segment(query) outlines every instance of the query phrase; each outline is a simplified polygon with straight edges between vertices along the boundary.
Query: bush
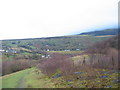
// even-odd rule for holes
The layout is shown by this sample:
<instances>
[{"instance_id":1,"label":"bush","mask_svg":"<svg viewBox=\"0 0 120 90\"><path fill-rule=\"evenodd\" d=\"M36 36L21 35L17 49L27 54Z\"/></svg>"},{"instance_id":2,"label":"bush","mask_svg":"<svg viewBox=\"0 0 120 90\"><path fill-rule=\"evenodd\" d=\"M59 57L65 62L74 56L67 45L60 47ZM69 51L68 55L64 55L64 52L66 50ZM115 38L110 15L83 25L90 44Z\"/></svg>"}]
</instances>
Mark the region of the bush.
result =
<instances>
[{"instance_id":1,"label":"bush","mask_svg":"<svg viewBox=\"0 0 120 90\"><path fill-rule=\"evenodd\" d=\"M29 68L36 64L37 63L32 61L26 60L16 60L12 61L3 61L2 64L2 75L4 75L8 74L22 70L27 69L25 68Z\"/></svg>"},{"instance_id":2,"label":"bush","mask_svg":"<svg viewBox=\"0 0 120 90\"><path fill-rule=\"evenodd\" d=\"M91 66L98 68L115 69L118 69L119 67L118 68L118 63L120 63L120 60L118 58L118 50L119 52L118 43L118 36L117 36L115 37L114 37L110 39L100 42L96 44L95 44L86 51L89 55L90 57Z\"/></svg>"},{"instance_id":3,"label":"bush","mask_svg":"<svg viewBox=\"0 0 120 90\"><path fill-rule=\"evenodd\" d=\"M54 54L53 53L52 58L45 60L44 60L41 62L40 63L38 66L38 67L41 71L49 76L57 72L58 71L62 72L63 75L69 75L73 70L73 64L72 60L67 59L70 57L60 54Z\"/></svg>"},{"instance_id":4,"label":"bush","mask_svg":"<svg viewBox=\"0 0 120 90\"><path fill-rule=\"evenodd\" d=\"M118 51L114 49L112 49L112 48L108 50L107 54L97 54L93 56L93 55L91 55L92 57L91 56L90 60L93 60L92 65L94 67L104 68L109 69L118 69Z\"/></svg>"}]
</instances>

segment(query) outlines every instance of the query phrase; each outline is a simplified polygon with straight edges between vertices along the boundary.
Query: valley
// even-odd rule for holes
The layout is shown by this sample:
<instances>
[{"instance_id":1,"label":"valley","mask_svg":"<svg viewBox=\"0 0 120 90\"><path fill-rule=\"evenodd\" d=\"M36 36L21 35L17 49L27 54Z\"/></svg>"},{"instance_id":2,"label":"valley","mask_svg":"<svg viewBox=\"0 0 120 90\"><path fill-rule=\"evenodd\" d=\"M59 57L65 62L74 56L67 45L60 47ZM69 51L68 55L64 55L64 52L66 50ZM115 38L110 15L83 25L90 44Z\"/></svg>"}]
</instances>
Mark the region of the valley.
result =
<instances>
[{"instance_id":1,"label":"valley","mask_svg":"<svg viewBox=\"0 0 120 90\"><path fill-rule=\"evenodd\" d=\"M120 72L119 70L120 68L118 65L120 61L118 59L119 52L118 43L118 39L120 35L112 32L116 30L117 29L113 30L109 29L111 30L100 31L102 32L83 33L79 35L73 35L57 37L37 38L25 39L3 40L2 43L2 48L0 51L2 54L2 77L1 75L3 87L1 88L56 88L117 88L120 84L119 76ZM110 32L107 34L105 33Z\"/></svg>"}]
</instances>

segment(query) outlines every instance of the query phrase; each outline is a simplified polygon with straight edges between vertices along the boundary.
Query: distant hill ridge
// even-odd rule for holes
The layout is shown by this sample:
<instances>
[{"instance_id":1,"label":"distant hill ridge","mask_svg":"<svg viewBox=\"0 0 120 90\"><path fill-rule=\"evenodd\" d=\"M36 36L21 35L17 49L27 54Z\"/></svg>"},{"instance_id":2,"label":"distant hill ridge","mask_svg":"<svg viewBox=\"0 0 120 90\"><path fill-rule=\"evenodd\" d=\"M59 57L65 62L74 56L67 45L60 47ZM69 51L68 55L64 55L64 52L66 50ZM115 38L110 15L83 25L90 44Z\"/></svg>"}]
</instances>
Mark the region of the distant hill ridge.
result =
<instances>
[{"instance_id":1,"label":"distant hill ridge","mask_svg":"<svg viewBox=\"0 0 120 90\"><path fill-rule=\"evenodd\" d=\"M109 35L118 35L116 34L120 33L120 31L117 29L106 29L104 30L96 31L92 31L79 34L80 35L92 35L96 36Z\"/></svg>"},{"instance_id":2,"label":"distant hill ridge","mask_svg":"<svg viewBox=\"0 0 120 90\"><path fill-rule=\"evenodd\" d=\"M80 35L72 35L64 36L50 37L40 38L36 38L20 39L4 40L2 40L2 46L4 50L8 50L10 48L19 48L19 49L23 48L33 51L48 51L46 50L53 51L57 51L72 50L70 51L79 50L84 50L95 43L98 42L109 39L110 37L114 37L111 35L116 35L118 34L118 30L116 29L107 29L109 30L97 31L87 33L83 33L83 36L82 34ZM101 36L107 35L104 37L96 37L98 36L102 35Z\"/></svg>"},{"instance_id":3,"label":"distant hill ridge","mask_svg":"<svg viewBox=\"0 0 120 90\"><path fill-rule=\"evenodd\" d=\"M73 35L60 36L48 37L35 38L31 38L19 39L11 39L1 40L3 41L7 41L8 40L10 41L15 40L19 40L17 41L22 40L27 40L40 39L60 39L64 38L62 39L68 38L72 38L78 35L89 35L96 36L109 35L116 35L120 33L120 30L118 29L106 29L104 30L94 31L84 32L79 34Z\"/></svg>"}]
</instances>

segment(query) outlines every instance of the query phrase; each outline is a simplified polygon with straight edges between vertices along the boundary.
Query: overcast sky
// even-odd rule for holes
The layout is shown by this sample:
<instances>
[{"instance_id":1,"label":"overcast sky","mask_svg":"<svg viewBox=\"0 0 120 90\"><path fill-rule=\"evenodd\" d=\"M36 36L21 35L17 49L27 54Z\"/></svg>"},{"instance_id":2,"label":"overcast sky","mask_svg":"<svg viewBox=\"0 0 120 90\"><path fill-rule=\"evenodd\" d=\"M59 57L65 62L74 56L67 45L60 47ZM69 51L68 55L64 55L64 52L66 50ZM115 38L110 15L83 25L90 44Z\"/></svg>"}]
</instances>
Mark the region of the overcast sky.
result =
<instances>
[{"instance_id":1,"label":"overcast sky","mask_svg":"<svg viewBox=\"0 0 120 90\"><path fill-rule=\"evenodd\" d=\"M0 39L11 39L30 38L49 37L53 36L57 36L68 35L77 34L83 32L97 30L109 28L113 28L117 27L118 19L118 1L120 0L0 0Z\"/></svg>"}]
</instances>

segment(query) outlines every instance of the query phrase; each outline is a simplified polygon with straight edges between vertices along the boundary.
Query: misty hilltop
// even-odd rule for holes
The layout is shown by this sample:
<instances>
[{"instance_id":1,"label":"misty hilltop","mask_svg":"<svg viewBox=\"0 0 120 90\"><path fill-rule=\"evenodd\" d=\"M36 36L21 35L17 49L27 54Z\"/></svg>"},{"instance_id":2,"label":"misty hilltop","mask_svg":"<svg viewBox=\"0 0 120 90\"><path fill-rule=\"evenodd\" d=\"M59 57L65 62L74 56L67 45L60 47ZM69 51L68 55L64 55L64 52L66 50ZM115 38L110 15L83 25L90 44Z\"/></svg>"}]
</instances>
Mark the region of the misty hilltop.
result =
<instances>
[{"instance_id":1,"label":"misty hilltop","mask_svg":"<svg viewBox=\"0 0 120 90\"><path fill-rule=\"evenodd\" d=\"M109 35L118 35L116 34L120 33L120 31L119 30L115 28L116 29L108 29L96 31L88 32L82 33L78 35L92 35L96 36Z\"/></svg>"}]
</instances>

